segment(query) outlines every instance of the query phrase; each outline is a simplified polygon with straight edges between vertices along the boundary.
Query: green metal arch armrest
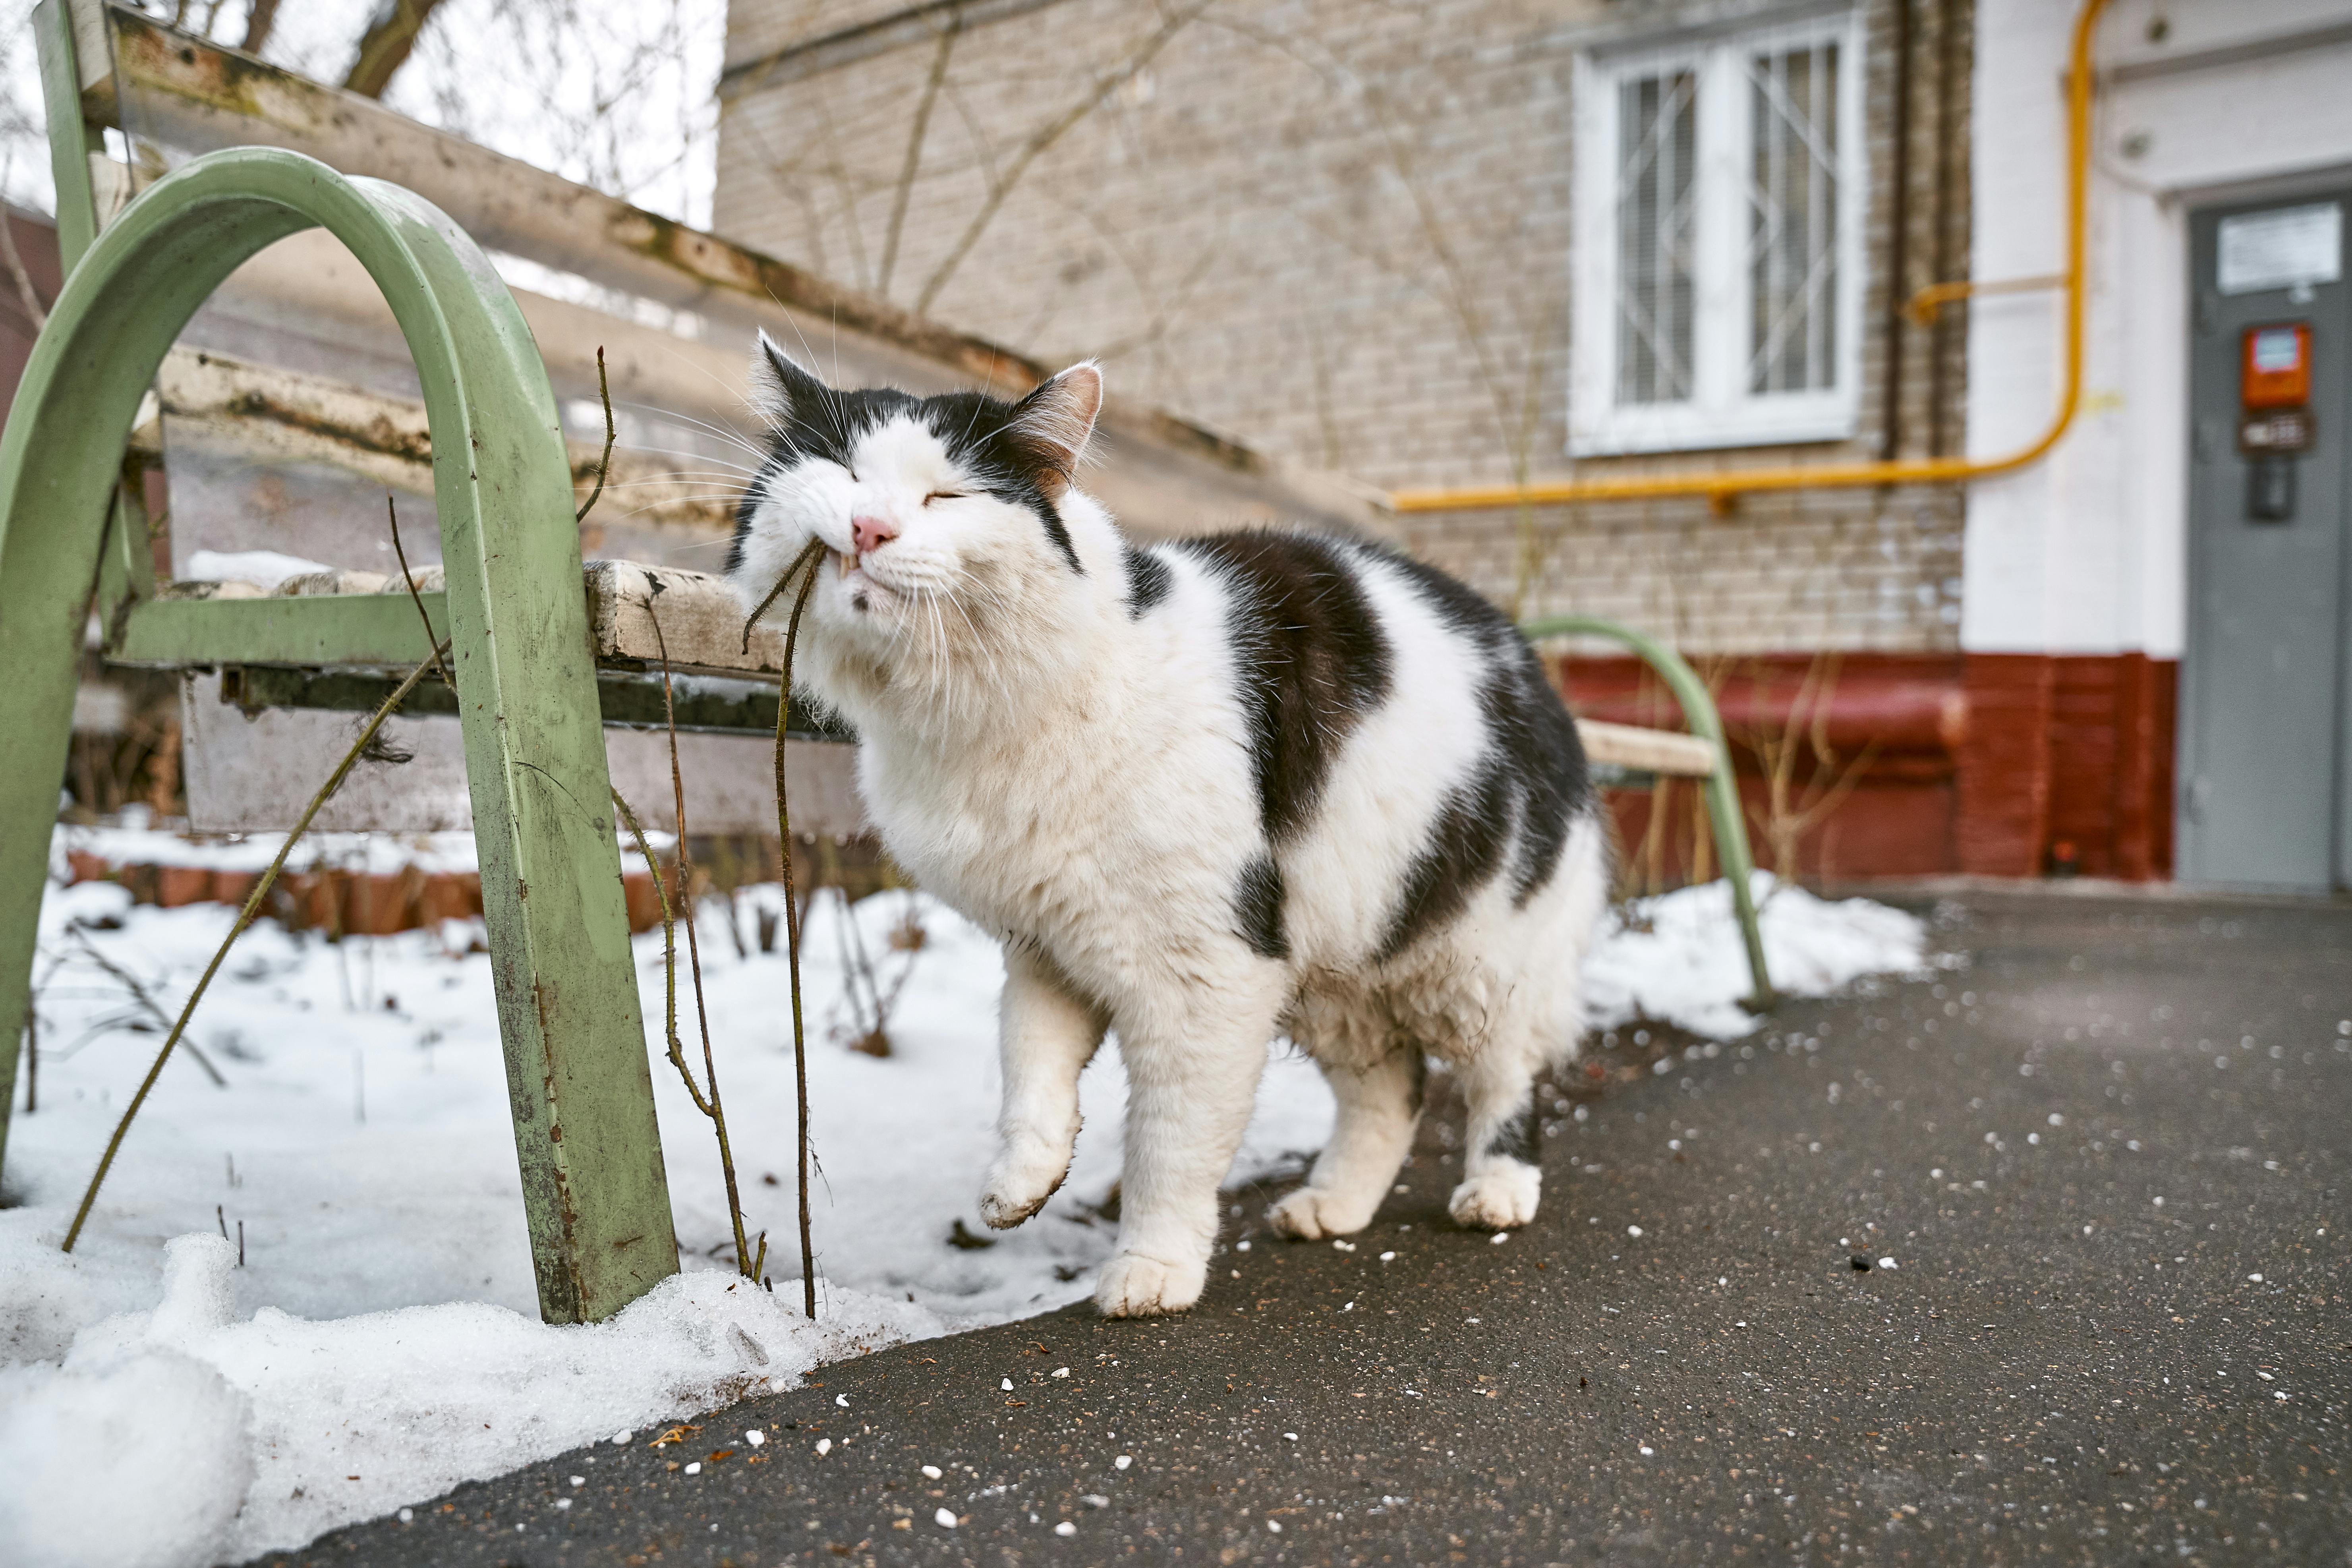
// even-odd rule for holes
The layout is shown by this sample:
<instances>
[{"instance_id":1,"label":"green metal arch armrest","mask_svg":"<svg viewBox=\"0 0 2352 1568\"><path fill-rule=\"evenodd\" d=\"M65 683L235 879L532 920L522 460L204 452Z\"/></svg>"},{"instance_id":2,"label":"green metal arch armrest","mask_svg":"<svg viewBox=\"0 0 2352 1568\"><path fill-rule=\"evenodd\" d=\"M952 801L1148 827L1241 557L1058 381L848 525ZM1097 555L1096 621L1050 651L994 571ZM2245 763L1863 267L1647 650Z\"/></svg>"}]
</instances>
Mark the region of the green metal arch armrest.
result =
<instances>
[{"instance_id":1,"label":"green metal arch armrest","mask_svg":"<svg viewBox=\"0 0 2352 1568\"><path fill-rule=\"evenodd\" d=\"M1730 755L1717 709L1704 682L1675 650L1637 630L1599 617L1567 616L1540 618L1519 627L1529 642L1570 636L1600 637L1622 644L1643 658L1665 682L1682 710L1690 732L1712 743L1717 763L1705 788L1712 829L1742 930L1753 985L1748 1005L1757 1012L1768 1009L1777 1001L1769 979L1752 890L1752 860Z\"/></svg>"},{"instance_id":2,"label":"green metal arch armrest","mask_svg":"<svg viewBox=\"0 0 2352 1568\"><path fill-rule=\"evenodd\" d=\"M554 1321L605 1317L677 1268L619 875L567 465L551 391L522 315L483 253L446 216L409 192L277 149L243 148L204 155L153 184L101 232L68 279L28 361L0 447L0 1092L10 1092L84 628L124 441L164 353L197 307L235 268L278 238L317 226L331 231L371 273L406 338L428 408L452 642L503 1039L543 1314Z\"/></svg>"}]
</instances>

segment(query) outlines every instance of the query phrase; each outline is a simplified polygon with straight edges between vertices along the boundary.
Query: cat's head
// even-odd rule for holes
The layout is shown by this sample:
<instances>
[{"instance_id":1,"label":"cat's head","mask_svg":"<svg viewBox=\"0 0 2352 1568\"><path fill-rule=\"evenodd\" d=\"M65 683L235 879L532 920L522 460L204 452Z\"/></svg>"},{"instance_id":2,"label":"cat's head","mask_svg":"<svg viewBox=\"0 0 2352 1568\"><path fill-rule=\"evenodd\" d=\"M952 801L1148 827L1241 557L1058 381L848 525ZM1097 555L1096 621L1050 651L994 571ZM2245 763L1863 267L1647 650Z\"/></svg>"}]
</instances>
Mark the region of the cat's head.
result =
<instances>
[{"instance_id":1,"label":"cat's head","mask_svg":"<svg viewBox=\"0 0 2352 1568\"><path fill-rule=\"evenodd\" d=\"M1064 513L1101 403L1102 376L1091 362L1067 369L1013 403L967 392L920 398L894 389L835 390L798 364L762 332L752 357L752 402L767 428L768 453L740 504L727 574L749 605L762 600L812 538L824 546L808 615L838 638L876 650L967 632L1066 590L1085 573Z\"/></svg>"}]
</instances>

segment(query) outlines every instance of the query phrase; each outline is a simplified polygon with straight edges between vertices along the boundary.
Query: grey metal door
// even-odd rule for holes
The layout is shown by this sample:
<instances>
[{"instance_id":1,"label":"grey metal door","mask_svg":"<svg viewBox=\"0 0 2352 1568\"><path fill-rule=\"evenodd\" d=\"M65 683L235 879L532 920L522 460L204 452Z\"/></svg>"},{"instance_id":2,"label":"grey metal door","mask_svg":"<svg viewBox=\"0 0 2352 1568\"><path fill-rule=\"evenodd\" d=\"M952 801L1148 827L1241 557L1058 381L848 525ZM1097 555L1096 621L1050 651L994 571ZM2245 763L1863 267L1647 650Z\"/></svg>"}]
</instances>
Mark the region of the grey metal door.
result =
<instances>
[{"instance_id":1,"label":"grey metal door","mask_svg":"<svg viewBox=\"0 0 2352 1568\"><path fill-rule=\"evenodd\" d=\"M2352 395L2352 291L2343 280L2343 228L2350 193L2204 210L2192 219L2191 422L2188 639L2181 677L2178 867L2183 880L2322 890L2352 885L2352 780L2347 780L2347 424ZM2299 427L2284 409L2245 410L2247 368L2288 363L2295 323L2306 324L2308 401ZM2279 395L2264 370L2253 378L2265 395Z\"/></svg>"}]
</instances>

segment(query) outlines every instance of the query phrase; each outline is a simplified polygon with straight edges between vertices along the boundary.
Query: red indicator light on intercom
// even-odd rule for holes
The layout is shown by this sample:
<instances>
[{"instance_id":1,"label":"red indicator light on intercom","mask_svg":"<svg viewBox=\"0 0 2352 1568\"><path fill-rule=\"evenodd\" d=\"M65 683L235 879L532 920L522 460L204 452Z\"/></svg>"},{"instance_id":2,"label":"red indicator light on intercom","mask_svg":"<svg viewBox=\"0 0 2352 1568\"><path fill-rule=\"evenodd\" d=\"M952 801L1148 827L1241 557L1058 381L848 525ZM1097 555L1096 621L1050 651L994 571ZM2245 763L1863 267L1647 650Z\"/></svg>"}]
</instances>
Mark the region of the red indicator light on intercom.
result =
<instances>
[{"instance_id":1,"label":"red indicator light on intercom","mask_svg":"<svg viewBox=\"0 0 2352 1568\"><path fill-rule=\"evenodd\" d=\"M2245 330L2242 336L2242 406L2247 409L2298 407L2308 404L2311 381L2311 332L2307 321L2252 327Z\"/></svg>"}]
</instances>

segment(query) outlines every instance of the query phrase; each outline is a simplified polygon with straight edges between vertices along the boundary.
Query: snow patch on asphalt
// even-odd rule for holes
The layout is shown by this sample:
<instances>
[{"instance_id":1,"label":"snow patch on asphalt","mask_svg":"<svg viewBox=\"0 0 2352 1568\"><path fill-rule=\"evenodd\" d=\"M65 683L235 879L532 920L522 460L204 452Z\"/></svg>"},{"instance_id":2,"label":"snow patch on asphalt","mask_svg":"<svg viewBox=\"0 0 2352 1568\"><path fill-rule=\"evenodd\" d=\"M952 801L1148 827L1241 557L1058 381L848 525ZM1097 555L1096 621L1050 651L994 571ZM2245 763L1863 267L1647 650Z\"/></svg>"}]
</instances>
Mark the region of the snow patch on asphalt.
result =
<instances>
[{"instance_id":1,"label":"snow patch on asphalt","mask_svg":"<svg viewBox=\"0 0 2352 1568\"><path fill-rule=\"evenodd\" d=\"M1609 1027L1641 1018L1661 1021L1718 1041L1750 1034L1762 1021L1740 1005L1754 990L1728 881L1720 880L1649 899L1633 900L1608 917L1608 928L1586 963L1589 1005L1595 1026ZM1759 870L1751 884L1770 980L1783 996L1815 997L1833 994L1867 974L1917 976L1931 968L1926 922L1905 911L1863 899L1825 900Z\"/></svg>"}]
</instances>

